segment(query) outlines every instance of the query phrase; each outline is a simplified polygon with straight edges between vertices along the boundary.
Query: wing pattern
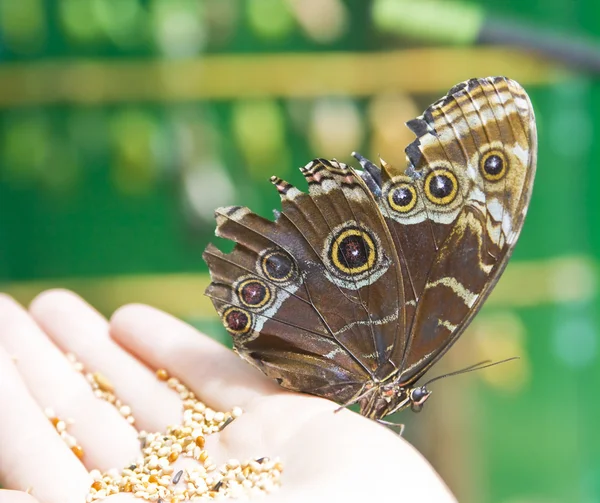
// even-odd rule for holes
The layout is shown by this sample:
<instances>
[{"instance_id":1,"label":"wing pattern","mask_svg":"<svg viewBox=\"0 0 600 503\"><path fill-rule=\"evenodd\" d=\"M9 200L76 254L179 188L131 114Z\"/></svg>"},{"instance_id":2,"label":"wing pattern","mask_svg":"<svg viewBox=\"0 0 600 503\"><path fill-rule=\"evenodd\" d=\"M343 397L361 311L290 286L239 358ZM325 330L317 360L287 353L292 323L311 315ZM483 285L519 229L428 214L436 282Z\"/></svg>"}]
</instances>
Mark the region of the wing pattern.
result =
<instances>
[{"instance_id":1,"label":"wing pattern","mask_svg":"<svg viewBox=\"0 0 600 503\"><path fill-rule=\"evenodd\" d=\"M403 387L412 386L445 352L462 333L499 278L519 236L528 207L535 173L537 140L533 110L527 94L516 81L495 77L463 82L407 124L417 137L406 149L408 169L396 170L382 161L380 168L358 155L363 171L333 160L316 159L301 169L308 183L308 194L276 177L271 179L281 195L282 209L271 222L240 206L217 209L217 235L237 242L232 252L225 254L210 244L204 254L213 280L206 293L211 298L240 355L287 388L318 395L346 404L383 383L397 382ZM388 387L377 400L387 400Z\"/></svg>"},{"instance_id":2,"label":"wing pattern","mask_svg":"<svg viewBox=\"0 0 600 503\"><path fill-rule=\"evenodd\" d=\"M406 124L418 137L406 150L410 167L403 173L397 173L384 162L381 171L381 195L378 199L380 209L387 221L397 249L402 268L406 302L407 331L394 348L391 360L399 361L405 383L413 383L446 351L466 327L499 278L511 254L522 227L529 203L535 173L537 140L534 114L528 96L519 84L506 78L471 79L452 88L449 94L428 108L423 115Z\"/></svg>"},{"instance_id":3,"label":"wing pattern","mask_svg":"<svg viewBox=\"0 0 600 503\"><path fill-rule=\"evenodd\" d=\"M211 270L212 282L207 291L228 330L233 336L235 348L245 358L286 387L340 400L349 400L365 383L387 376L395 370L389 359L397 335L404 331L402 282L397 267L398 260L391 235L370 191L352 169L342 163L318 159L301 169L309 185L308 195L275 176L272 181L281 195L282 209L274 223L240 207L221 208L217 210L217 235L233 240L238 244L230 254L224 254L213 246L208 246L204 256Z\"/></svg>"}]
</instances>

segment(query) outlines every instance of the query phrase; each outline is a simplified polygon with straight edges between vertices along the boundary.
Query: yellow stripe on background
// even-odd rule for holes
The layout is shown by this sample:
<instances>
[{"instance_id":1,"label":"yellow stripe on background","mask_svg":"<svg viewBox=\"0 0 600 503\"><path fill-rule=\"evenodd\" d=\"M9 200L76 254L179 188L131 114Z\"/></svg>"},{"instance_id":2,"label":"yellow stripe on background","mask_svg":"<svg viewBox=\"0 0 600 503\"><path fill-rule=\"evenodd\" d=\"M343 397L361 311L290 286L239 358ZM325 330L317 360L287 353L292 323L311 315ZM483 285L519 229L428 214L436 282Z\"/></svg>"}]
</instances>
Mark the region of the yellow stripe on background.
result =
<instances>
[{"instance_id":1,"label":"yellow stripe on background","mask_svg":"<svg viewBox=\"0 0 600 503\"><path fill-rule=\"evenodd\" d=\"M128 276L87 279L63 279L25 282L1 285L0 289L26 305L39 293L47 289L61 287L76 291L103 313L109 314L122 305L133 302L145 303L164 310L182 318L207 318L215 316L211 301L202 294L209 282L208 274L172 274L168 275ZM497 307L522 307L578 301L592 300L597 294L598 271L595 263L585 257L574 256L535 262L514 262L510 264L486 305Z\"/></svg>"},{"instance_id":2,"label":"yellow stripe on background","mask_svg":"<svg viewBox=\"0 0 600 503\"><path fill-rule=\"evenodd\" d=\"M458 82L474 77L501 75L511 77L525 86L547 84L560 78L561 70L537 56L505 48L477 48L429 48L370 53L334 53L239 55L214 55L188 60L76 60L5 64L0 66L0 107L56 103L90 104L128 102L164 102L245 98L257 96L286 97L313 97L325 94L360 96L392 91L423 93L445 91Z\"/></svg>"}]
</instances>

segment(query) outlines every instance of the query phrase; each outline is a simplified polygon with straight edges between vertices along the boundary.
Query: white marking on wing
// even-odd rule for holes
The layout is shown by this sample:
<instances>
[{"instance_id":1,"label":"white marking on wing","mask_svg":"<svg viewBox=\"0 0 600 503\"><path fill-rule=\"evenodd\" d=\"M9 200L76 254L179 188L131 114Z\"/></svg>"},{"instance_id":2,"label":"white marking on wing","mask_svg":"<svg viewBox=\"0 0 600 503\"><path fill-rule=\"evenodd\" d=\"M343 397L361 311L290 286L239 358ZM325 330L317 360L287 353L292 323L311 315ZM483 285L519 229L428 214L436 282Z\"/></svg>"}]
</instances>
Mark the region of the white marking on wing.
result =
<instances>
[{"instance_id":1,"label":"white marking on wing","mask_svg":"<svg viewBox=\"0 0 600 503\"><path fill-rule=\"evenodd\" d=\"M530 150L526 148L521 147L521 145L517 144L516 145L512 147L511 151L519 160L523 165L523 166L527 166L529 162L529 160Z\"/></svg>"},{"instance_id":2,"label":"white marking on wing","mask_svg":"<svg viewBox=\"0 0 600 503\"><path fill-rule=\"evenodd\" d=\"M227 214L231 207L227 208L223 208L224 212L218 212L216 215L216 219L217 227L215 231L215 235L220 236L220 226L224 224L228 220L238 221L251 212L248 207L241 207L234 210L231 214Z\"/></svg>"},{"instance_id":3,"label":"white marking on wing","mask_svg":"<svg viewBox=\"0 0 600 503\"><path fill-rule=\"evenodd\" d=\"M493 221L492 219L488 219L486 227L487 233L493 243L500 247L501 239L501 226Z\"/></svg>"},{"instance_id":4,"label":"white marking on wing","mask_svg":"<svg viewBox=\"0 0 600 503\"><path fill-rule=\"evenodd\" d=\"M325 358L330 359L343 352L342 348L338 346L336 348L324 355Z\"/></svg>"},{"instance_id":5,"label":"white marking on wing","mask_svg":"<svg viewBox=\"0 0 600 503\"><path fill-rule=\"evenodd\" d=\"M286 290L279 289L276 294L276 298L272 305L267 309L259 313L253 313L255 321L251 334L242 341L245 343L254 340L259 336L265 323L277 313L283 303L287 299L298 290L300 284L292 284L285 286Z\"/></svg>"},{"instance_id":6,"label":"white marking on wing","mask_svg":"<svg viewBox=\"0 0 600 503\"><path fill-rule=\"evenodd\" d=\"M491 108L487 108L485 109L481 109L478 114L484 126L490 123L496 122L496 118Z\"/></svg>"},{"instance_id":7,"label":"white marking on wing","mask_svg":"<svg viewBox=\"0 0 600 503\"><path fill-rule=\"evenodd\" d=\"M294 200L297 196L298 197L305 194L304 193L295 187L291 187L286 194L286 198L290 200Z\"/></svg>"},{"instance_id":8,"label":"white marking on wing","mask_svg":"<svg viewBox=\"0 0 600 503\"><path fill-rule=\"evenodd\" d=\"M339 185L335 180L331 179L327 178L329 179L324 179L321 183L321 187L324 193L328 193L333 191L337 189L339 189Z\"/></svg>"},{"instance_id":9,"label":"white marking on wing","mask_svg":"<svg viewBox=\"0 0 600 503\"><path fill-rule=\"evenodd\" d=\"M364 355L366 359L367 358L370 359L374 359L379 355L376 353L372 353ZM387 347L386 350L387 351L389 352L395 346L392 344Z\"/></svg>"},{"instance_id":10,"label":"white marking on wing","mask_svg":"<svg viewBox=\"0 0 600 503\"><path fill-rule=\"evenodd\" d=\"M384 204L386 203L380 203L379 207L383 215L392 219L402 224L408 225L421 223L427 219L427 214L423 211L419 211L408 216L402 214L394 211Z\"/></svg>"},{"instance_id":11,"label":"white marking on wing","mask_svg":"<svg viewBox=\"0 0 600 503\"><path fill-rule=\"evenodd\" d=\"M514 100L516 104L516 105L520 112L525 112L529 115L530 107L529 102L526 98L519 96L514 96Z\"/></svg>"},{"instance_id":12,"label":"white marking on wing","mask_svg":"<svg viewBox=\"0 0 600 503\"><path fill-rule=\"evenodd\" d=\"M393 313L381 319L377 320L360 320L352 322L346 325L342 328L332 334L336 337L341 334L347 331L356 326L367 325L383 325L398 319L398 314L399 312L397 308Z\"/></svg>"},{"instance_id":13,"label":"white marking on wing","mask_svg":"<svg viewBox=\"0 0 600 503\"><path fill-rule=\"evenodd\" d=\"M474 303L479 295L471 292L460 283L456 278L452 277L443 277L436 281L427 283L425 289L430 289L442 285L450 289L455 292L457 296L461 298L470 309Z\"/></svg>"},{"instance_id":14,"label":"white marking on wing","mask_svg":"<svg viewBox=\"0 0 600 503\"><path fill-rule=\"evenodd\" d=\"M366 286L372 286L389 268L390 262L389 260L384 262L375 269L368 272L368 274L358 275L348 279L337 277L329 271L326 269L324 274L329 281L343 288L350 290L357 290Z\"/></svg>"},{"instance_id":15,"label":"white marking on wing","mask_svg":"<svg viewBox=\"0 0 600 503\"><path fill-rule=\"evenodd\" d=\"M448 224L453 223L456 219L457 215L460 213L461 207L459 206L452 211L447 212L437 211L438 212L421 210L408 216L390 209L382 203L380 203L381 210L384 216L389 217L398 222L405 225L417 224L427 220L428 218L435 223Z\"/></svg>"},{"instance_id":16,"label":"white marking on wing","mask_svg":"<svg viewBox=\"0 0 600 503\"><path fill-rule=\"evenodd\" d=\"M368 199L366 195L362 188L358 187L352 187L342 186L342 190L347 199L354 201L359 201Z\"/></svg>"},{"instance_id":17,"label":"white marking on wing","mask_svg":"<svg viewBox=\"0 0 600 503\"><path fill-rule=\"evenodd\" d=\"M468 177L472 180L476 180L478 176L478 172L477 168L470 163L469 162L467 169L467 173Z\"/></svg>"},{"instance_id":18,"label":"white marking on wing","mask_svg":"<svg viewBox=\"0 0 600 503\"><path fill-rule=\"evenodd\" d=\"M469 199L475 201L486 204L485 203L486 201L486 197L483 191L478 187L474 187L471 191L469 195Z\"/></svg>"},{"instance_id":19,"label":"white marking on wing","mask_svg":"<svg viewBox=\"0 0 600 503\"><path fill-rule=\"evenodd\" d=\"M250 213L250 212L249 208L245 207L241 207L241 208L236 209L233 213L229 215L229 218L235 220L239 220Z\"/></svg>"},{"instance_id":20,"label":"white marking on wing","mask_svg":"<svg viewBox=\"0 0 600 503\"><path fill-rule=\"evenodd\" d=\"M494 198L488 201L487 206L489 214L491 215L495 222L502 222L502 231L505 236L508 236L512 231L512 218L508 209L504 208L503 204L496 198Z\"/></svg>"},{"instance_id":21,"label":"white marking on wing","mask_svg":"<svg viewBox=\"0 0 600 503\"><path fill-rule=\"evenodd\" d=\"M492 217L495 222L501 222L503 218L503 214L507 212L504 207L497 198L488 200L487 207L489 213Z\"/></svg>"},{"instance_id":22,"label":"white marking on wing","mask_svg":"<svg viewBox=\"0 0 600 503\"><path fill-rule=\"evenodd\" d=\"M453 332L457 329L457 325L455 325L451 323L446 320L442 320L438 319L438 325L447 329L451 332Z\"/></svg>"}]
</instances>

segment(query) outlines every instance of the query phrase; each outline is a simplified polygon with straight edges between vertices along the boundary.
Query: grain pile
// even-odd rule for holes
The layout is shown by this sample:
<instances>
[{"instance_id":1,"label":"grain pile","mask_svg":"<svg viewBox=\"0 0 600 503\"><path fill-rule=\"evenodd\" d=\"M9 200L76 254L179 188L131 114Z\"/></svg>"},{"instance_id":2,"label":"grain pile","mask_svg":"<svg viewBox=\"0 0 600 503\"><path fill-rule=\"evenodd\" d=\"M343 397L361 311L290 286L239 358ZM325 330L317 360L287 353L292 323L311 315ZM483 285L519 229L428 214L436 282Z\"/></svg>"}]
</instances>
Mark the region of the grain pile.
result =
<instances>
[{"instance_id":1,"label":"grain pile","mask_svg":"<svg viewBox=\"0 0 600 503\"><path fill-rule=\"evenodd\" d=\"M235 407L229 412L219 412L211 409L197 399L192 391L177 379L169 376L163 368L155 372L158 379L166 382L169 387L178 393L183 403L183 419L181 424L169 426L165 432L150 433L143 431L138 432L143 454L130 465L120 470L116 469L103 473L97 470L91 470L90 475L93 481L87 498L88 503L122 492L128 492L143 500L164 503L179 503L193 499L233 498L271 492L279 486L282 466L278 460L264 457L242 462L233 458L218 467L205 448L205 440L207 436L221 430L242 414L240 407ZM136 424L130 408L115 396L113 386L102 374L87 372L72 354L68 356L75 368L85 376L97 396L113 404L130 424ZM47 415L65 442L81 460L86 456L83 449L67 431L69 422L57 417L52 410L46 410Z\"/></svg>"}]
</instances>

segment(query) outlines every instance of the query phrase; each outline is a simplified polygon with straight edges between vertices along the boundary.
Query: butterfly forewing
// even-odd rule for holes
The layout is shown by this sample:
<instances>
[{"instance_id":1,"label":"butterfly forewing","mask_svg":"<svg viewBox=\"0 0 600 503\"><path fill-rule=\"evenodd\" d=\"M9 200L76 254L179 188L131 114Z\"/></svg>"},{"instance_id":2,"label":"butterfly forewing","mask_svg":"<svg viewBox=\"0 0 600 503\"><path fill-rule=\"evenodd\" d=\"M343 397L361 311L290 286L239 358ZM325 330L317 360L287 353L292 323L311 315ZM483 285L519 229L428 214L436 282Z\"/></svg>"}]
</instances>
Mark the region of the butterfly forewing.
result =
<instances>
[{"instance_id":1,"label":"butterfly forewing","mask_svg":"<svg viewBox=\"0 0 600 503\"><path fill-rule=\"evenodd\" d=\"M406 291L410 287L416 300L407 313L407 332L391 358L400 362L405 383L414 382L443 354L463 331L497 281L511 253L521 229L530 198L535 170L536 134L534 114L526 93L516 82L503 78L471 79L454 87L449 94L427 109L422 116L408 124L418 137L406 150L413 169L408 185L415 195L408 210L395 202L409 201L394 193L399 182L407 182L405 174L384 173L385 184L379 203L396 243L401 262L406 264L404 279Z\"/></svg>"}]
</instances>

